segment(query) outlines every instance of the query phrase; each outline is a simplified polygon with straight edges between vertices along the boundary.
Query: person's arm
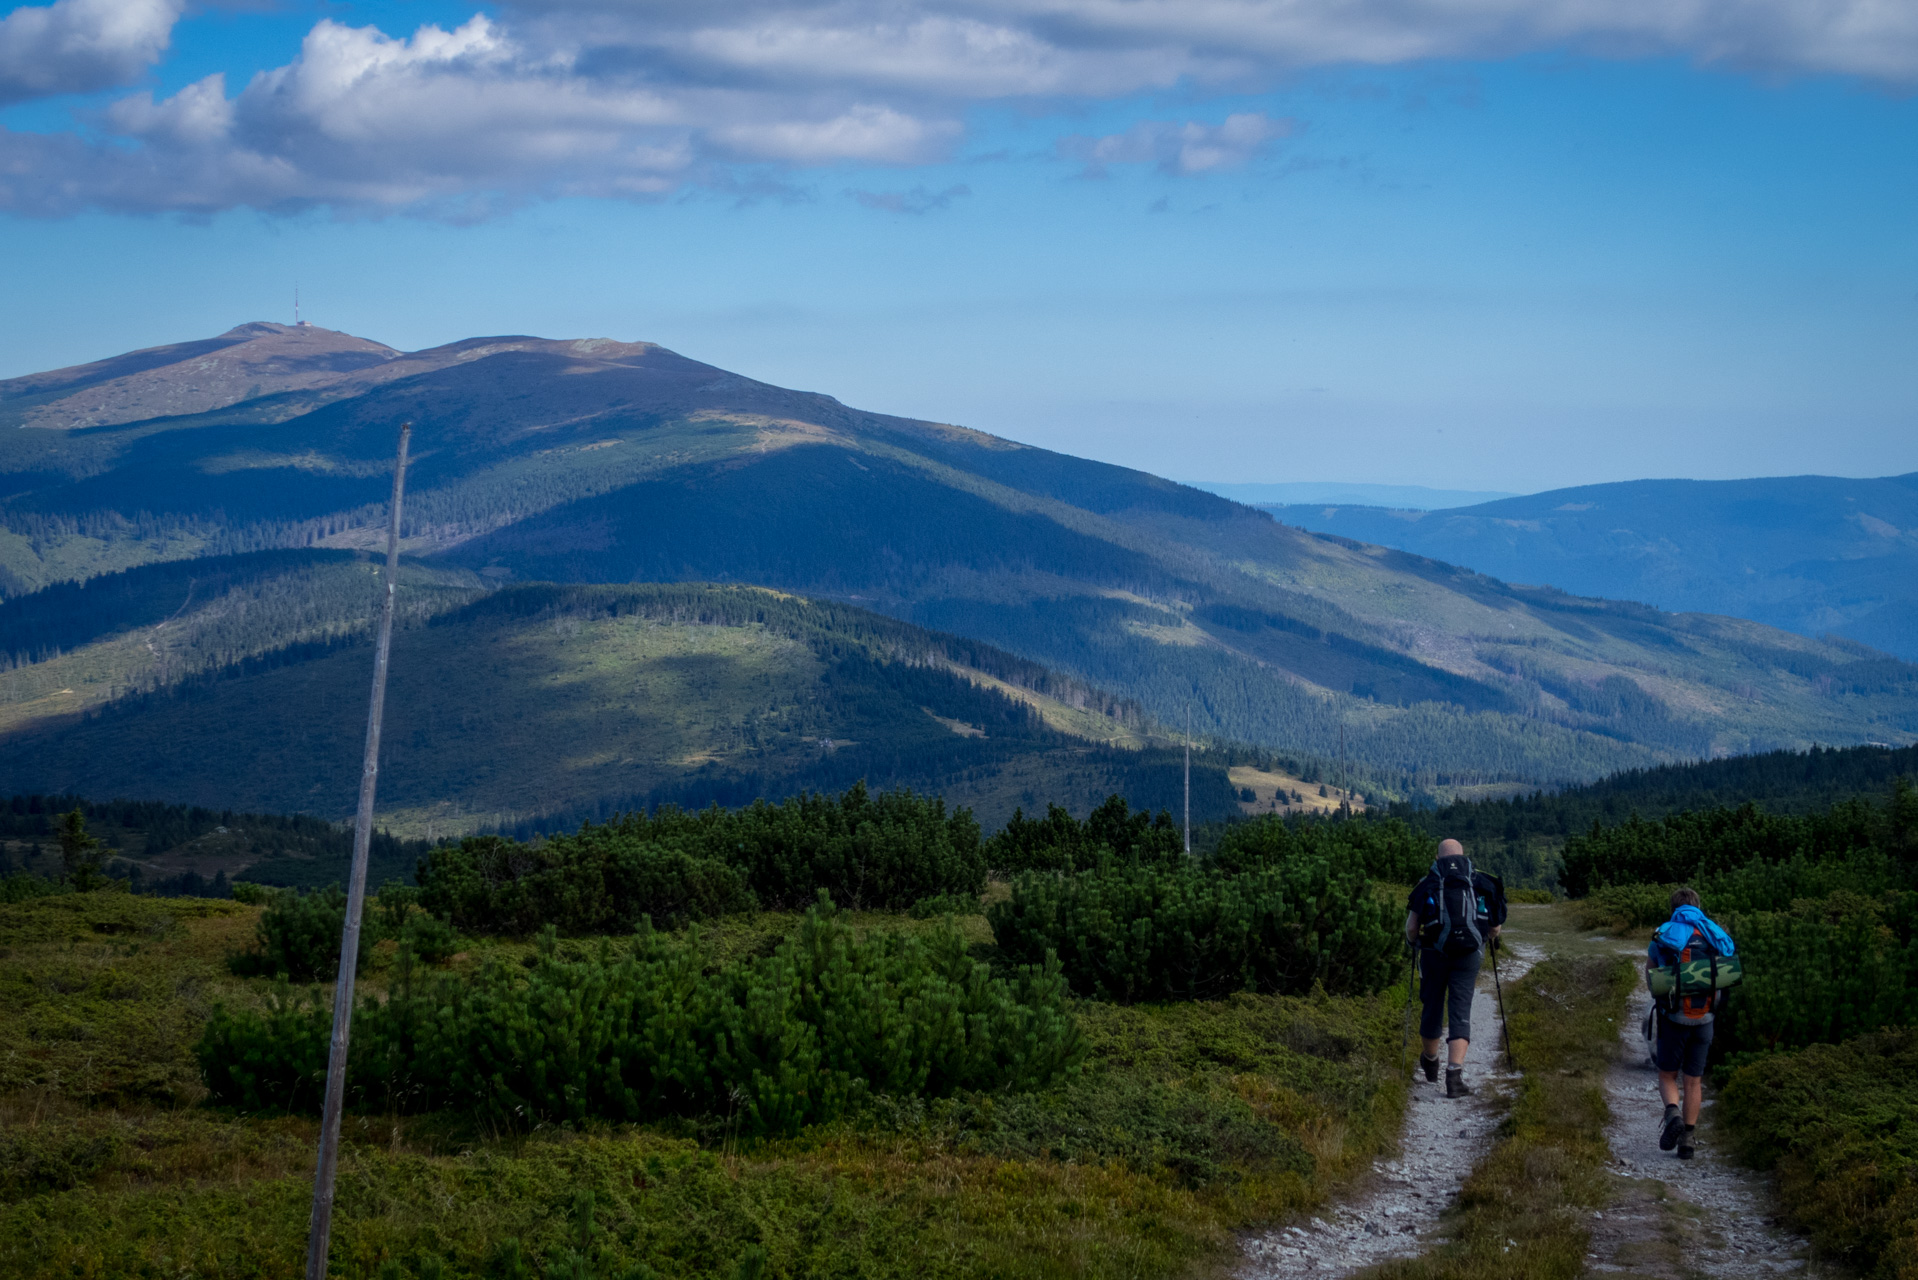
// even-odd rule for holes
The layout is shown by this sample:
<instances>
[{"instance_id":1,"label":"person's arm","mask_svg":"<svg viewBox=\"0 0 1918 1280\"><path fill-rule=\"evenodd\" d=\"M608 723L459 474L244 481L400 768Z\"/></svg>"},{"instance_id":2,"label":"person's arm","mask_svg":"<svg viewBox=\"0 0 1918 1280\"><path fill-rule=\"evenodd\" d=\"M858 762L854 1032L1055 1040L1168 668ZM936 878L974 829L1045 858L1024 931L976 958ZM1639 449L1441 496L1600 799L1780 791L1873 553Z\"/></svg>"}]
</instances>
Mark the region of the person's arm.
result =
<instances>
[{"instance_id":1,"label":"person's arm","mask_svg":"<svg viewBox=\"0 0 1918 1280\"><path fill-rule=\"evenodd\" d=\"M1416 945L1419 931L1419 916L1415 910L1408 910L1405 925L1405 936L1408 945Z\"/></svg>"}]
</instances>

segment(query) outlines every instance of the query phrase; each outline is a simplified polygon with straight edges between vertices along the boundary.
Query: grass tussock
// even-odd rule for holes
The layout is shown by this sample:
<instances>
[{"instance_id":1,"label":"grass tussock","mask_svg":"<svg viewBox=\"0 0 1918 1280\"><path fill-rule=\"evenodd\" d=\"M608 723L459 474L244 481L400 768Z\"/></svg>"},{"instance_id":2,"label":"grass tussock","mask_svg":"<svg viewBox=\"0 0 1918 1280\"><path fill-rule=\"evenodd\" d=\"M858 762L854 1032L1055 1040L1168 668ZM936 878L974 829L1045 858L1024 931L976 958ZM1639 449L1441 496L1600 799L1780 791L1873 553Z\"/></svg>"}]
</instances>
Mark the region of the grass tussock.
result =
<instances>
[{"instance_id":1,"label":"grass tussock","mask_svg":"<svg viewBox=\"0 0 1918 1280\"><path fill-rule=\"evenodd\" d=\"M1635 978L1631 966L1620 957L1576 956L1547 959L1506 992L1513 1050L1525 1074L1499 1143L1467 1180L1455 1212L1448 1243L1425 1257L1387 1264L1369 1273L1375 1280L1568 1280L1581 1274L1588 1241L1587 1215L1610 1199L1606 1167L1604 1075L1617 1047L1617 1023Z\"/></svg>"},{"instance_id":2,"label":"grass tussock","mask_svg":"<svg viewBox=\"0 0 1918 1280\"><path fill-rule=\"evenodd\" d=\"M737 1117L722 1114L643 1125L516 1125L509 1116L348 1114L336 1221L334 1275L371 1280L515 1276L671 1280L696 1277L1170 1277L1222 1270L1236 1254L1236 1230L1318 1206L1392 1141L1406 1101L1398 1071L1400 993L1346 1000L1320 994L1121 1007L1080 1001L1071 1007L1089 1048L1081 1074L1049 1090L874 1099L870 1108L786 1138L751 1140ZM92 893L0 907L0 1054L21 1068L0 1091L0 1274L15 1278L168 1275L291 1278L301 1273L316 1125L307 1117L237 1115L203 1105L190 1050L212 1000L263 1001L269 984L229 973L224 957L251 941L257 909ZM714 932L715 960L763 953L780 934L781 919L767 913ZM456 973L523 944L474 940L445 970ZM363 988L380 991L392 975L384 949L372 962ZM874 915L858 924L930 930L940 923Z\"/></svg>"}]
</instances>

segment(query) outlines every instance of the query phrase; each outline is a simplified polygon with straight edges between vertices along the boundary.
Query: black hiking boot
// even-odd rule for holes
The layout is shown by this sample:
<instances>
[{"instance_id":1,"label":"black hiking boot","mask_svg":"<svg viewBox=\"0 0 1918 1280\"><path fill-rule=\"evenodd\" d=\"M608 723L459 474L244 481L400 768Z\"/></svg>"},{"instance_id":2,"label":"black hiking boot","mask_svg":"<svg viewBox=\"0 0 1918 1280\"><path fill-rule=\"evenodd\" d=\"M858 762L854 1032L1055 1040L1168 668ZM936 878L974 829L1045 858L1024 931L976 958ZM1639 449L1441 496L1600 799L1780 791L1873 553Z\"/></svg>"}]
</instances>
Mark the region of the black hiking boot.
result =
<instances>
[{"instance_id":1,"label":"black hiking boot","mask_svg":"<svg viewBox=\"0 0 1918 1280\"><path fill-rule=\"evenodd\" d=\"M1694 1158L1695 1152L1693 1141L1695 1126L1684 1124L1682 1134L1677 1143L1677 1157L1682 1160L1690 1160Z\"/></svg>"},{"instance_id":2,"label":"black hiking boot","mask_svg":"<svg viewBox=\"0 0 1918 1280\"><path fill-rule=\"evenodd\" d=\"M1677 1144L1685 1128L1679 1108L1671 1105L1667 1105L1658 1145L1661 1151L1671 1151Z\"/></svg>"},{"instance_id":3,"label":"black hiking boot","mask_svg":"<svg viewBox=\"0 0 1918 1280\"><path fill-rule=\"evenodd\" d=\"M1420 1064L1426 1081L1436 1083L1438 1079L1440 1059L1436 1056L1429 1056L1420 1054Z\"/></svg>"},{"instance_id":4,"label":"black hiking boot","mask_svg":"<svg viewBox=\"0 0 1918 1280\"><path fill-rule=\"evenodd\" d=\"M1448 1067L1446 1071L1446 1097L1451 1098L1470 1096L1473 1090L1463 1082L1462 1068L1456 1067Z\"/></svg>"}]
</instances>

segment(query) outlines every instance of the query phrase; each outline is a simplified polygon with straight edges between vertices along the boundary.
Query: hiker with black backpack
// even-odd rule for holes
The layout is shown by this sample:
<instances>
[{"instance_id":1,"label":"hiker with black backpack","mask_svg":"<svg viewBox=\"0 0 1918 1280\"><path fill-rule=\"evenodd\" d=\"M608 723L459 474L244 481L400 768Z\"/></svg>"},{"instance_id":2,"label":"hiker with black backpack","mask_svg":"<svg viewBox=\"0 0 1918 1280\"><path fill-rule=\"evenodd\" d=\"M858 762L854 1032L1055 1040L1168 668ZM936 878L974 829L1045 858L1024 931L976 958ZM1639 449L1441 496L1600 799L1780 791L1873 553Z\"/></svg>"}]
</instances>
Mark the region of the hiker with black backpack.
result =
<instances>
[{"instance_id":1,"label":"hiker with black backpack","mask_svg":"<svg viewBox=\"0 0 1918 1280\"><path fill-rule=\"evenodd\" d=\"M1507 912L1502 880L1474 868L1459 840L1444 839L1429 872L1411 891L1405 928L1408 945L1419 948L1422 1052L1419 1063L1428 1083L1438 1079L1441 1026L1447 1031L1446 1097L1466 1097L1473 1091L1463 1081L1463 1065L1470 1043L1470 1016L1476 980L1487 949L1495 949Z\"/></svg>"},{"instance_id":2,"label":"hiker with black backpack","mask_svg":"<svg viewBox=\"0 0 1918 1280\"><path fill-rule=\"evenodd\" d=\"M1729 989L1742 981L1742 966L1730 936L1704 914L1699 894L1687 886L1671 893L1672 918L1656 930L1648 946L1647 981L1653 996L1656 1022L1655 1059L1665 1111L1658 1145L1663 1152L1677 1148L1678 1159L1690 1160L1695 1156L1695 1130L1702 1105L1702 1082L1717 1013L1722 1009Z\"/></svg>"}]
</instances>

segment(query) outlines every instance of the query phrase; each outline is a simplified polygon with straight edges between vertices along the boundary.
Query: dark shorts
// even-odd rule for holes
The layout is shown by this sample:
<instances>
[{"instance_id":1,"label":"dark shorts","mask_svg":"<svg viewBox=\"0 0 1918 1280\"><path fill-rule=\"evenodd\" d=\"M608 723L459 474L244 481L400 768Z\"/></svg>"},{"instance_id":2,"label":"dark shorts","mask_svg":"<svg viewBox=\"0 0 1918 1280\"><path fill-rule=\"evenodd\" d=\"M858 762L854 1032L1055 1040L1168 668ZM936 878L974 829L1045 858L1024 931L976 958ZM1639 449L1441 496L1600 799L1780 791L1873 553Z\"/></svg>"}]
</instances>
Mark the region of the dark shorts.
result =
<instances>
[{"instance_id":1,"label":"dark shorts","mask_svg":"<svg viewBox=\"0 0 1918 1280\"><path fill-rule=\"evenodd\" d=\"M1688 1077L1702 1077L1713 1036L1713 1023L1695 1026L1671 1022L1661 1016L1658 1020L1654 1057L1659 1070L1666 1073L1679 1072Z\"/></svg>"},{"instance_id":2,"label":"dark shorts","mask_svg":"<svg viewBox=\"0 0 1918 1280\"><path fill-rule=\"evenodd\" d=\"M1427 948L1420 952L1422 1014L1419 1032L1424 1039L1438 1039L1442 1023L1448 1027L1447 1040L1470 1040L1470 1019L1475 983L1484 955L1482 949L1456 959L1449 958L1437 950Z\"/></svg>"}]
</instances>

